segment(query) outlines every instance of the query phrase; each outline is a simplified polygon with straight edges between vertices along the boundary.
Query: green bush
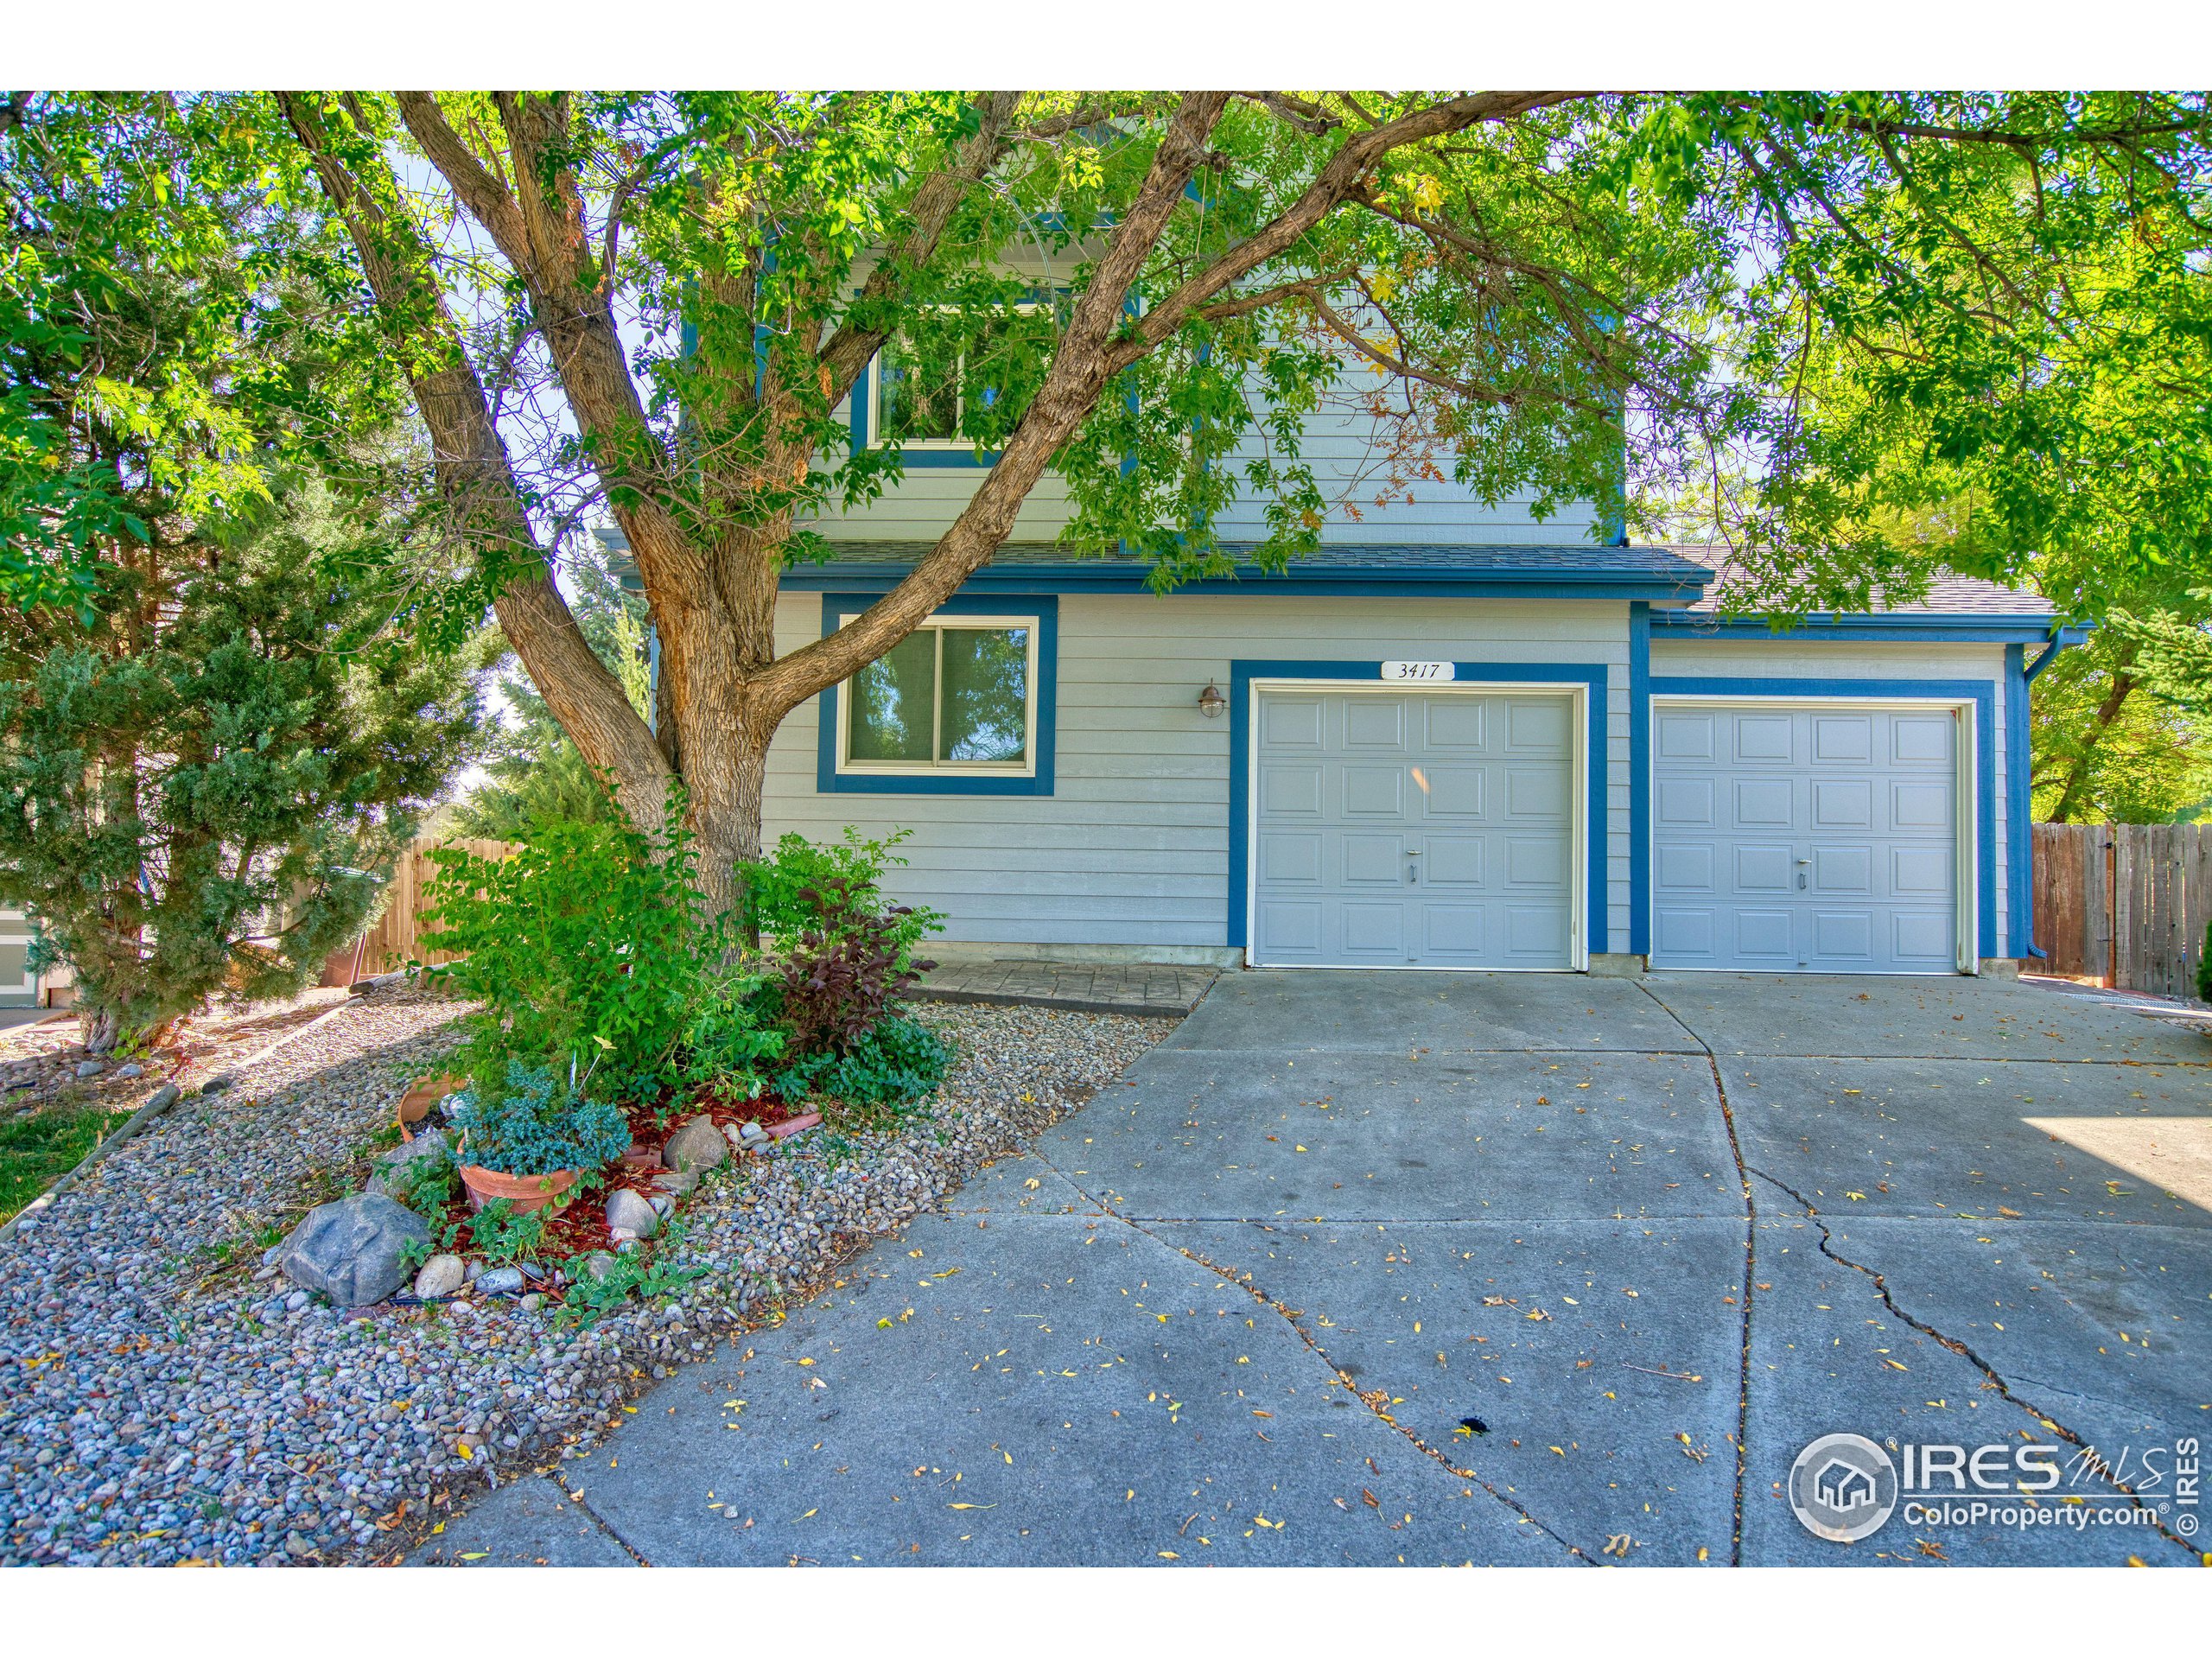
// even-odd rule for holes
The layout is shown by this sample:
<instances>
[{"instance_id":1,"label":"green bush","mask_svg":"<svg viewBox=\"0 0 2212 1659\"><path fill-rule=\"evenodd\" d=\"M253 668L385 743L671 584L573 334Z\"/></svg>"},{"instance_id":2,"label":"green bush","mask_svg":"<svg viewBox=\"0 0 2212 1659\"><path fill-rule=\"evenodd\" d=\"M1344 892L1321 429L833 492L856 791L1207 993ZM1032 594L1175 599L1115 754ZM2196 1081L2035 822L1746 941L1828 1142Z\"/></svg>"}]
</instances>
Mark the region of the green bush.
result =
<instances>
[{"instance_id":1,"label":"green bush","mask_svg":"<svg viewBox=\"0 0 2212 1659\"><path fill-rule=\"evenodd\" d=\"M2196 981L2196 995L2200 1001L2212 1001L2212 925L2209 924L2203 951L2197 968Z\"/></svg>"},{"instance_id":2,"label":"green bush","mask_svg":"<svg viewBox=\"0 0 2212 1659\"><path fill-rule=\"evenodd\" d=\"M487 1096L503 1089L510 1061L565 1072L580 1096L596 1075L595 1094L646 1099L673 1078L676 1052L707 976L719 965L726 935L690 886L695 857L678 798L671 798L660 850L624 822L546 821L530 825L517 851L504 859L486 859L454 848L432 854L442 868L432 886L437 945L461 957L432 972L480 1007L469 1020L461 1063Z\"/></svg>"},{"instance_id":3,"label":"green bush","mask_svg":"<svg viewBox=\"0 0 2212 1659\"><path fill-rule=\"evenodd\" d=\"M882 839L868 838L849 824L841 842L816 844L794 832L785 835L764 857L745 871L747 916L770 949L787 950L808 932L836 932L850 917L892 915L893 910L880 887L886 868L907 862L893 850L912 833L902 829ZM920 941L943 927L943 913L911 906L897 911L890 938L903 964Z\"/></svg>"},{"instance_id":4,"label":"green bush","mask_svg":"<svg viewBox=\"0 0 2212 1659\"><path fill-rule=\"evenodd\" d=\"M475 1084L461 1093L453 1113L462 1135L461 1161L505 1174L526 1176L575 1168L590 1174L620 1157L632 1141L628 1121L612 1100L578 1098L554 1071L510 1060L503 1087L496 1096L482 1093Z\"/></svg>"},{"instance_id":5,"label":"green bush","mask_svg":"<svg viewBox=\"0 0 2212 1659\"><path fill-rule=\"evenodd\" d=\"M894 1015L882 1020L842 1052L823 1051L806 1055L775 1073L774 1086L785 1097L795 1099L809 1094L826 1095L861 1109L897 1109L926 1096L941 1084L953 1058L949 1046L929 1028L909 1018Z\"/></svg>"},{"instance_id":6,"label":"green bush","mask_svg":"<svg viewBox=\"0 0 2212 1659\"><path fill-rule=\"evenodd\" d=\"M749 1096L758 1092L763 1078L760 1063L781 1058L789 1035L766 1013L765 979L756 972L728 974L703 988L684 1032L682 1046L683 1082L694 1087L709 1089L723 1096Z\"/></svg>"}]
</instances>

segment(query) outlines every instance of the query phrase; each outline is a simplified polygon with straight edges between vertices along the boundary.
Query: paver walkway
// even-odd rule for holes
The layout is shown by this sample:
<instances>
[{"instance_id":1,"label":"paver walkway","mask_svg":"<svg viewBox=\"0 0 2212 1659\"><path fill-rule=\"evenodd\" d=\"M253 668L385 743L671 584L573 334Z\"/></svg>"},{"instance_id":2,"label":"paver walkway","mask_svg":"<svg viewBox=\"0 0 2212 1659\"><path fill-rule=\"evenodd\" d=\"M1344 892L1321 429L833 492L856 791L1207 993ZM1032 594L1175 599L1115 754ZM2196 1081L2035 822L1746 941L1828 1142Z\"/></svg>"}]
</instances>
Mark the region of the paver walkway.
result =
<instances>
[{"instance_id":1,"label":"paver walkway","mask_svg":"<svg viewBox=\"0 0 2212 1659\"><path fill-rule=\"evenodd\" d=\"M1181 1018L1194 1007L1217 977L1217 970L1206 967L1158 963L1099 964L1030 959L994 959L987 961L943 963L928 973L917 990L919 995L948 1001L1044 1006L1076 1011Z\"/></svg>"},{"instance_id":2,"label":"paver walkway","mask_svg":"<svg viewBox=\"0 0 2212 1659\"><path fill-rule=\"evenodd\" d=\"M594 1457L511 1482L448 1527L419 1559L590 1563L1785 1563L2196 1561L2172 1529L1888 1526L1853 1546L1813 1537L1781 1496L1800 1448L1834 1431L1916 1445L2070 1438L2110 1453L2212 1428L2212 1215L2159 1185L2161 1134L2178 1146L2212 1123L2212 1039L2088 999L1983 981L1656 976L1644 982L1538 976L1232 974L1122 1082L929 1217L861 1254L835 1291L657 1388ZM2126 1129L2131 1169L2077 1146ZM2091 1478L2093 1505L2133 1504Z\"/></svg>"}]
</instances>

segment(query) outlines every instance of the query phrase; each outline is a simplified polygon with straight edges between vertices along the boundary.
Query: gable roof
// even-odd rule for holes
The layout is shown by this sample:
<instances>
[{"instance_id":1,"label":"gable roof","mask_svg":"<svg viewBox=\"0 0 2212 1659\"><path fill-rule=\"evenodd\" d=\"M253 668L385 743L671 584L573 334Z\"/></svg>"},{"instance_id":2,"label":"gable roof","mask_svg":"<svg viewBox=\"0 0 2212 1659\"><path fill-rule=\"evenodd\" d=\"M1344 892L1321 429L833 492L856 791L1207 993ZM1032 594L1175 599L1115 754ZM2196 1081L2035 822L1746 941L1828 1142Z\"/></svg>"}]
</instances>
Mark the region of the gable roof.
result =
<instances>
[{"instance_id":1,"label":"gable roof","mask_svg":"<svg viewBox=\"0 0 2212 1659\"><path fill-rule=\"evenodd\" d=\"M1899 605L1879 604L1869 615L2050 617L2056 612L2049 601L2035 592L1947 571L1938 571L1923 600ZM1739 584L1726 543L1663 543L1669 551L1707 569L1710 583L1688 609L1707 614L1719 611L1731 588Z\"/></svg>"}]
</instances>

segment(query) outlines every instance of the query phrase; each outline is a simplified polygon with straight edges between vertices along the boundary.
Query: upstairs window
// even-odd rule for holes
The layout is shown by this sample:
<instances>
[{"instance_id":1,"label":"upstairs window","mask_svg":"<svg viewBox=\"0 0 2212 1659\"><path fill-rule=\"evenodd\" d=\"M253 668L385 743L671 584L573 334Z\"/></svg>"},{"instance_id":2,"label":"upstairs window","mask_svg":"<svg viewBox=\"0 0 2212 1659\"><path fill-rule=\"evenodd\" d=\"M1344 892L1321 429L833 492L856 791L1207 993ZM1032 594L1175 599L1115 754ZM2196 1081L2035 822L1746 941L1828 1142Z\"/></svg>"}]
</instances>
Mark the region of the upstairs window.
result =
<instances>
[{"instance_id":1,"label":"upstairs window","mask_svg":"<svg viewBox=\"0 0 2212 1659\"><path fill-rule=\"evenodd\" d=\"M1020 306L1015 315L977 321L949 311L926 315L885 344L870 380L869 444L895 442L906 448L952 449L995 448L1004 442L1033 397L1054 345L1054 321L1047 306Z\"/></svg>"},{"instance_id":2,"label":"upstairs window","mask_svg":"<svg viewBox=\"0 0 2212 1659\"><path fill-rule=\"evenodd\" d=\"M950 615L933 619L849 680L839 700L839 772L925 774L963 772L1029 776L1035 774L1038 618Z\"/></svg>"}]
</instances>

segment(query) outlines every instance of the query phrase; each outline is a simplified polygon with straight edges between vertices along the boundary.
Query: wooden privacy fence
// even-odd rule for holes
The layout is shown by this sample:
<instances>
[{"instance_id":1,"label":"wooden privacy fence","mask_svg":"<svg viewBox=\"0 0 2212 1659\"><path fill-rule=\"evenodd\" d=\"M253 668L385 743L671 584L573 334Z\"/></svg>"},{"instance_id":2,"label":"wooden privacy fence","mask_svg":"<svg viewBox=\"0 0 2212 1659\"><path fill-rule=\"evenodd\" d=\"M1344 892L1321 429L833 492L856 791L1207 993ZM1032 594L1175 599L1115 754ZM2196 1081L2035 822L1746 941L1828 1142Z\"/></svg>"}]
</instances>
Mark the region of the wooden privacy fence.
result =
<instances>
[{"instance_id":1,"label":"wooden privacy fence","mask_svg":"<svg viewBox=\"0 0 2212 1659\"><path fill-rule=\"evenodd\" d=\"M340 986L378 973L396 970L416 957L432 964L450 960L452 956L424 943L435 938L436 928L424 922L422 912L432 906L425 890L439 871L429 855L440 848L456 848L486 858L502 858L513 849L511 844L496 839L461 838L417 841L397 861L378 918L353 948L334 953L327 961L322 983Z\"/></svg>"},{"instance_id":2,"label":"wooden privacy fence","mask_svg":"<svg viewBox=\"0 0 2212 1659\"><path fill-rule=\"evenodd\" d=\"M2034 825L2035 940L2048 954L2048 972L2097 979L2110 987L2194 998L2196 970L2212 912L2212 824L2049 824Z\"/></svg>"}]
</instances>

